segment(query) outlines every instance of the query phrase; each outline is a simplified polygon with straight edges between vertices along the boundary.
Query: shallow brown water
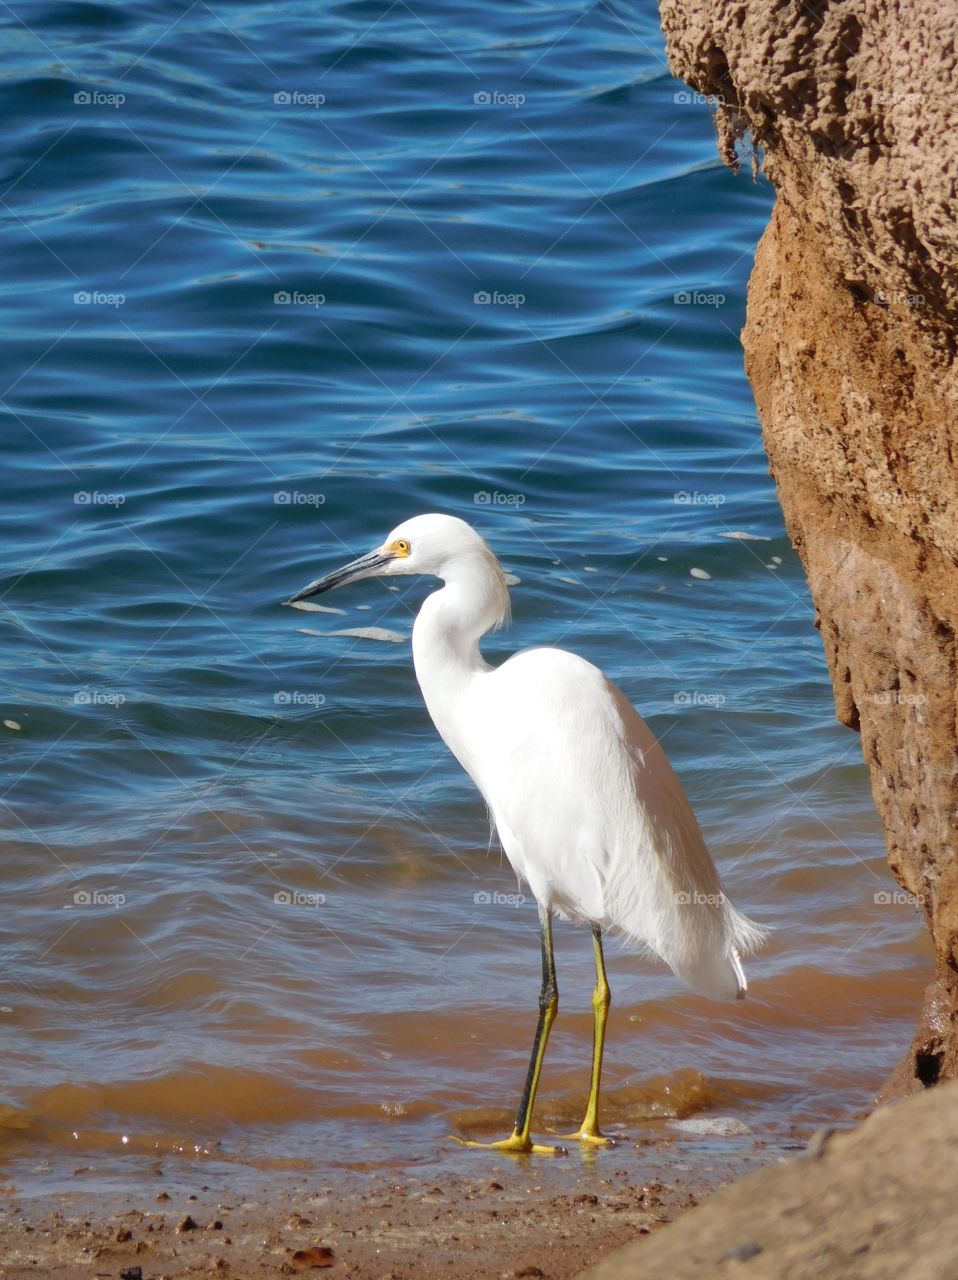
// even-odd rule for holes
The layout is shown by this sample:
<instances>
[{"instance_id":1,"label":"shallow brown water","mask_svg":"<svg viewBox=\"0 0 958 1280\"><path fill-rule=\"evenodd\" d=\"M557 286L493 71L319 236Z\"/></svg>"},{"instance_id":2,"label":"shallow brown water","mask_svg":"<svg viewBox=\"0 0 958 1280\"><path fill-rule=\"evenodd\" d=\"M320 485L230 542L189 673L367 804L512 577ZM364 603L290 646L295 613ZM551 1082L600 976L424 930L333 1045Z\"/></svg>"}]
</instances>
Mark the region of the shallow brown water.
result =
<instances>
[{"instance_id":1,"label":"shallow brown water","mask_svg":"<svg viewBox=\"0 0 958 1280\"><path fill-rule=\"evenodd\" d=\"M534 905L474 902L476 883L505 902L516 886L496 856L475 851L471 867L428 848L428 833L381 823L358 862L340 863L328 878L304 861L295 880L302 895L327 892L325 905L279 905L270 919L260 903L274 885L268 852L254 883L234 882L225 863L214 894L199 888L185 908L171 910L167 876L140 869L129 907L55 909L40 893L31 908L34 947L45 952L43 978L3 1012L9 1102L0 1113L4 1170L19 1187L50 1188L80 1176L114 1180L147 1175L154 1162L210 1163L226 1178L244 1171L466 1168L477 1155L454 1146L448 1135L495 1136L508 1130L534 1027L537 969ZM909 905L895 901L876 849L867 860L855 855L834 792L823 791L836 808L829 822L788 820L748 853L748 910L777 927L770 944L751 964L748 1001L717 1006L683 990L671 976L611 946L608 963L614 996L605 1073L604 1121L610 1133L639 1140L679 1138L676 1117L733 1117L763 1140L779 1146L826 1123L845 1123L867 1105L907 1041L929 960L919 921ZM549 1050L537 1118L540 1133L572 1128L583 1104L591 1043L591 942L583 930L557 927L561 1011ZM731 892L745 862L733 847L721 851Z\"/></svg>"}]
</instances>

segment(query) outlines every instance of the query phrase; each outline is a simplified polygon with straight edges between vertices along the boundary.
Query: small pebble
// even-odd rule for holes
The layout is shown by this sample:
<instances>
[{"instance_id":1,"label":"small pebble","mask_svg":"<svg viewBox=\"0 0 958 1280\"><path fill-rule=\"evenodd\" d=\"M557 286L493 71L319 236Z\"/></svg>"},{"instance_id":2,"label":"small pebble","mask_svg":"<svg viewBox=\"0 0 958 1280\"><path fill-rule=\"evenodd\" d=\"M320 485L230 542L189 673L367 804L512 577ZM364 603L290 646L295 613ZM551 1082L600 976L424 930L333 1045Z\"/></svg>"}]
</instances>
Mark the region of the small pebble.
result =
<instances>
[{"instance_id":1,"label":"small pebble","mask_svg":"<svg viewBox=\"0 0 958 1280\"><path fill-rule=\"evenodd\" d=\"M12 730L17 731L21 730L22 727L20 723L12 719L4 719L3 722L4 726Z\"/></svg>"},{"instance_id":2,"label":"small pebble","mask_svg":"<svg viewBox=\"0 0 958 1280\"><path fill-rule=\"evenodd\" d=\"M191 1215L186 1215L177 1227L177 1231L181 1233L197 1229L197 1224Z\"/></svg>"},{"instance_id":3,"label":"small pebble","mask_svg":"<svg viewBox=\"0 0 958 1280\"><path fill-rule=\"evenodd\" d=\"M701 580L710 580L711 576L708 572L700 568L692 568L690 571L690 575L694 578Z\"/></svg>"},{"instance_id":4,"label":"small pebble","mask_svg":"<svg viewBox=\"0 0 958 1280\"><path fill-rule=\"evenodd\" d=\"M311 1268L327 1268L335 1265L335 1256L332 1249L322 1246L312 1246L305 1249L295 1251L292 1255L291 1260L292 1266L297 1270L303 1270Z\"/></svg>"},{"instance_id":5,"label":"small pebble","mask_svg":"<svg viewBox=\"0 0 958 1280\"><path fill-rule=\"evenodd\" d=\"M745 1262L763 1252L763 1247L755 1242L745 1242L727 1251L719 1261L730 1260Z\"/></svg>"},{"instance_id":6,"label":"small pebble","mask_svg":"<svg viewBox=\"0 0 958 1280\"><path fill-rule=\"evenodd\" d=\"M705 1136L742 1136L752 1132L747 1125L734 1117L694 1117L692 1118L671 1120L671 1127L687 1133Z\"/></svg>"}]
</instances>

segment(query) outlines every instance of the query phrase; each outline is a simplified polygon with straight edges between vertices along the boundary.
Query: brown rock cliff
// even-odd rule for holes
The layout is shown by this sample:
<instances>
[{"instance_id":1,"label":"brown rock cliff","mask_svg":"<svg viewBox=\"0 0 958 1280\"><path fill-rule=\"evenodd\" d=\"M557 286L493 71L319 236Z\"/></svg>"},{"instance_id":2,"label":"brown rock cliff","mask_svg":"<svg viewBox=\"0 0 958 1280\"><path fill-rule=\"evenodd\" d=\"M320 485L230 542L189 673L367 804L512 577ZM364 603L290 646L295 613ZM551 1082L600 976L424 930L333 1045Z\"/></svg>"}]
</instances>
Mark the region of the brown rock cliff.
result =
<instances>
[{"instance_id":1,"label":"brown rock cliff","mask_svg":"<svg viewBox=\"0 0 958 1280\"><path fill-rule=\"evenodd\" d=\"M815 1135L804 1156L780 1162L732 1183L662 1230L612 1253L579 1280L953 1280L958 1270L958 1243L952 1230L956 1147L958 1143L958 1084L949 1083L934 1095L924 1094L876 1111L854 1132Z\"/></svg>"},{"instance_id":2,"label":"brown rock cliff","mask_svg":"<svg viewBox=\"0 0 958 1280\"><path fill-rule=\"evenodd\" d=\"M721 99L717 117L720 150L734 164L734 139L749 132L778 197L757 253L742 344L790 537L803 561L816 608L841 722L858 731L887 840L889 864L903 887L922 903L937 960L912 1048L896 1075L895 1088L910 1090L958 1075L958 721L956 717L956 630L958 623L958 381L955 360L958 301L958 5L952 0L736 3L726 0L660 0L672 69L701 93Z\"/></svg>"}]
</instances>

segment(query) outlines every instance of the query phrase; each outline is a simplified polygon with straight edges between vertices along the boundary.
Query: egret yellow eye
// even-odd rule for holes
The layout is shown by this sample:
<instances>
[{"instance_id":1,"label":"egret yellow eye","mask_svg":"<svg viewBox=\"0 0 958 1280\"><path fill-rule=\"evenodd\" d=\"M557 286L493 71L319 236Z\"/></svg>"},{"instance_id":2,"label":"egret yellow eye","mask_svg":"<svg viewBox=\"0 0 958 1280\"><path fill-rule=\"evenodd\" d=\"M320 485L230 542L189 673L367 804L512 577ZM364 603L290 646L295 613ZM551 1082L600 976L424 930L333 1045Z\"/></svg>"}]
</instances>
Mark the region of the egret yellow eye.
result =
<instances>
[{"instance_id":1,"label":"egret yellow eye","mask_svg":"<svg viewBox=\"0 0 958 1280\"><path fill-rule=\"evenodd\" d=\"M406 556L410 553L411 547L409 541L404 539L399 539L394 542L393 547L396 552L402 556Z\"/></svg>"}]
</instances>

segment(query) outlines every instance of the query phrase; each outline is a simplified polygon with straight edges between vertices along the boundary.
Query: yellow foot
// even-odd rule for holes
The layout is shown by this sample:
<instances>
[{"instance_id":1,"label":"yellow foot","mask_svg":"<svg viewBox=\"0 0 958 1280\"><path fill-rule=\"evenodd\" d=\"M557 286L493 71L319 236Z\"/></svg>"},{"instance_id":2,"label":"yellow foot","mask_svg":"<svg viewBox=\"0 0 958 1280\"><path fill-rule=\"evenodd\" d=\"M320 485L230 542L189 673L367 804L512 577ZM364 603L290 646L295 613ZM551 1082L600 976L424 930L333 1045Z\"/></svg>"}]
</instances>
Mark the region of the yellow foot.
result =
<instances>
[{"instance_id":1,"label":"yellow foot","mask_svg":"<svg viewBox=\"0 0 958 1280\"><path fill-rule=\"evenodd\" d=\"M535 1144L527 1136L524 1140L519 1134L514 1133L506 1139L488 1143L479 1142L452 1135L454 1140L465 1147L499 1151L506 1153L521 1155L531 1154L536 1155L563 1156L569 1154L565 1148L556 1146Z\"/></svg>"},{"instance_id":2,"label":"yellow foot","mask_svg":"<svg viewBox=\"0 0 958 1280\"><path fill-rule=\"evenodd\" d=\"M616 1139L601 1134L597 1129L582 1128L574 1133L558 1136L570 1140L574 1140L594 1146L616 1146Z\"/></svg>"}]
</instances>

